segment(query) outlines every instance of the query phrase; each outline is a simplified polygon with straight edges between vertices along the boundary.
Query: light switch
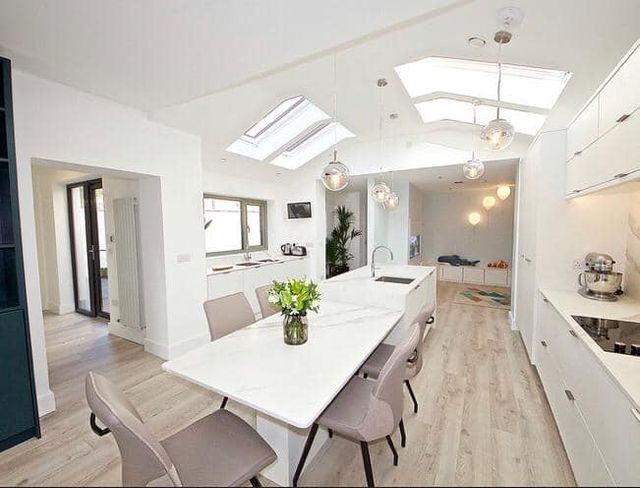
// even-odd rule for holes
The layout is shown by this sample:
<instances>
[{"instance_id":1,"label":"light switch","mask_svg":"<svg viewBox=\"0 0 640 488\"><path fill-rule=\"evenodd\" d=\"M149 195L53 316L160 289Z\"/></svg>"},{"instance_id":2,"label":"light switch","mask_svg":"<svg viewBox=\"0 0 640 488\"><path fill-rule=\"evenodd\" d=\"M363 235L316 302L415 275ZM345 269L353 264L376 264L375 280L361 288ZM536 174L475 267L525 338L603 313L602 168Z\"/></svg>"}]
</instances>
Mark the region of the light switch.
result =
<instances>
[{"instance_id":1,"label":"light switch","mask_svg":"<svg viewBox=\"0 0 640 488\"><path fill-rule=\"evenodd\" d=\"M185 254L178 254L177 257L177 262L180 263L186 263L191 262L192 258L192 255L187 253Z\"/></svg>"}]
</instances>

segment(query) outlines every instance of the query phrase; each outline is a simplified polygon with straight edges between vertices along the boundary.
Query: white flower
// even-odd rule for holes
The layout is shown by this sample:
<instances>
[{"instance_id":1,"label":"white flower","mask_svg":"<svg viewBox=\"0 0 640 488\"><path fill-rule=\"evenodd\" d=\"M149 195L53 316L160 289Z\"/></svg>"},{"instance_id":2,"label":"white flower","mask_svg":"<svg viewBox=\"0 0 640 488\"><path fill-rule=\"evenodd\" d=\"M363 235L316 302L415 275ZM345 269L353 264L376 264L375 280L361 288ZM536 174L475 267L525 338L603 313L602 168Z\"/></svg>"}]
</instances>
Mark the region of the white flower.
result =
<instances>
[{"instance_id":1,"label":"white flower","mask_svg":"<svg viewBox=\"0 0 640 488\"><path fill-rule=\"evenodd\" d=\"M268 294L268 302L272 304L276 304L280 302L279 296L270 294L269 296Z\"/></svg>"},{"instance_id":2,"label":"white flower","mask_svg":"<svg viewBox=\"0 0 640 488\"><path fill-rule=\"evenodd\" d=\"M296 303L297 305L298 295L292 295L292 303L295 307Z\"/></svg>"}]
</instances>

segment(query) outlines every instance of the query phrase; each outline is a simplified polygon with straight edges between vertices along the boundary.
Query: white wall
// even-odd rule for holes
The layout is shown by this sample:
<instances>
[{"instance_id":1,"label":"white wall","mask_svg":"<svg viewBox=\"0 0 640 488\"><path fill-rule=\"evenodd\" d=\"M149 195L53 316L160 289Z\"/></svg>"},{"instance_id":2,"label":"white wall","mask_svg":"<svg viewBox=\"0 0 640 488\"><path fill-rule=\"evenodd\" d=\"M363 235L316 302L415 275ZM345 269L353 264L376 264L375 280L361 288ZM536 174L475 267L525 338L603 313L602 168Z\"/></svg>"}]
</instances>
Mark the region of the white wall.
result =
<instances>
[{"instance_id":1,"label":"white wall","mask_svg":"<svg viewBox=\"0 0 640 488\"><path fill-rule=\"evenodd\" d=\"M79 91L74 89L14 70L13 83L17 169L28 306L38 401L41 415L54 409L54 399L49 389L41 303L31 166L31 159L38 158L74 163L87 167L131 171L156 177L143 179L140 185L142 233L142 245L150 250L144 257L143 268L147 309L147 349L163 357L172 357L208 339L207 327L201 308L206 292L201 192L202 188L202 172L200 139L150 121L143 113Z\"/></svg>"},{"instance_id":2,"label":"white wall","mask_svg":"<svg viewBox=\"0 0 640 488\"><path fill-rule=\"evenodd\" d=\"M625 275L625 292L636 299L640 301L640 190L633 198L631 209L629 213L628 225L627 244Z\"/></svg>"},{"instance_id":3,"label":"white wall","mask_svg":"<svg viewBox=\"0 0 640 488\"><path fill-rule=\"evenodd\" d=\"M423 228L422 246L424 263L434 264L440 255L457 254L464 258L481 261L480 265L485 265L492 261L503 260L510 263L512 258L514 209L515 192L505 201L498 200L496 207L489 211L485 211L482 205L482 199L489 195L495 196L495 190L485 190L438 192L425 192L424 197ZM475 211L482 215L482 221L475 227L468 223L468 214Z\"/></svg>"},{"instance_id":4,"label":"white wall","mask_svg":"<svg viewBox=\"0 0 640 488\"><path fill-rule=\"evenodd\" d=\"M349 210L353 212L354 218L353 228L358 229L363 231L363 235L352 241L350 250L354 257L348 262L351 269L357 268L366 264L366 202L367 198L365 190L361 190L350 191L346 190L341 192L326 192L326 207L327 235L329 235L337 223L337 218L335 214L335 209L339 206L343 205Z\"/></svg>"},{"instance_id":5,"label":"white wall","mask_svg":"<svg viewBox=\"0 0 640 488\"><path fill-rule=\"evenodd\" d=\"M409 191L409 237L414 236L422 235L424 231L424 193L416 187L410 184ZM408 260L408 264L413 265L421 265L424 260L424 250L420 255Z\"/></svg>"}]
</instances>

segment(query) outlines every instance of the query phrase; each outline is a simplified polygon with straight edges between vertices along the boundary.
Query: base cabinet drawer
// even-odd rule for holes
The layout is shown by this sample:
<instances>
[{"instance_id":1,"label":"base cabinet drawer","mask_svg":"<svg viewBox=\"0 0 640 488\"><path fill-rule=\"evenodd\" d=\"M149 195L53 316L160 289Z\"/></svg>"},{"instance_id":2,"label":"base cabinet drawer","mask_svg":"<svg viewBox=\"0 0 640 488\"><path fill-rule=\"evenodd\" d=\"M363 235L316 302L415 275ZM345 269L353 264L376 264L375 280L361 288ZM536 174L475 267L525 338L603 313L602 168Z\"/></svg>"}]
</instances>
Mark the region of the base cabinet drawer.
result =
<instances>
[{"instance_id":1,"label":"base cabinet drawer","mask_svg":"<svg viewBox=\"0 0 640 488\"><path fill-rule=\"evenodd\" d=\"M440 278L445 281L462 282L463 280L463 268L459 266L443 266L439 269L441 269L441 274Z\"/></svg>"}]
</instances>

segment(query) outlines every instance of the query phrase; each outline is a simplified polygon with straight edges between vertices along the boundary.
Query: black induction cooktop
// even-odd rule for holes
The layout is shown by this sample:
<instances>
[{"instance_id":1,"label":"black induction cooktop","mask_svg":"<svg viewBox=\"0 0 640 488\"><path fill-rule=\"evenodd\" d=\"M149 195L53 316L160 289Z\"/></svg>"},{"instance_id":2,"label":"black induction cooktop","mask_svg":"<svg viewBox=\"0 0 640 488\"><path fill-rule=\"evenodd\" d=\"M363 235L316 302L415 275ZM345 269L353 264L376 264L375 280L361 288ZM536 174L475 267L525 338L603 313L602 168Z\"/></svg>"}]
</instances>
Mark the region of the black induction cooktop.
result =
<instances>
[{"instance_id":1,"label":"black induction cooktop","mask_svg":"<svg viewBox=\"0 0 640 488\"><path fill-rule=\"evenodd\" d=\"M591 337L602 349L608 352L632 355L640 357L640 322L635 322L607 319L579 316L573 316L573 318Z\"/></svg>"}]
</instances>

